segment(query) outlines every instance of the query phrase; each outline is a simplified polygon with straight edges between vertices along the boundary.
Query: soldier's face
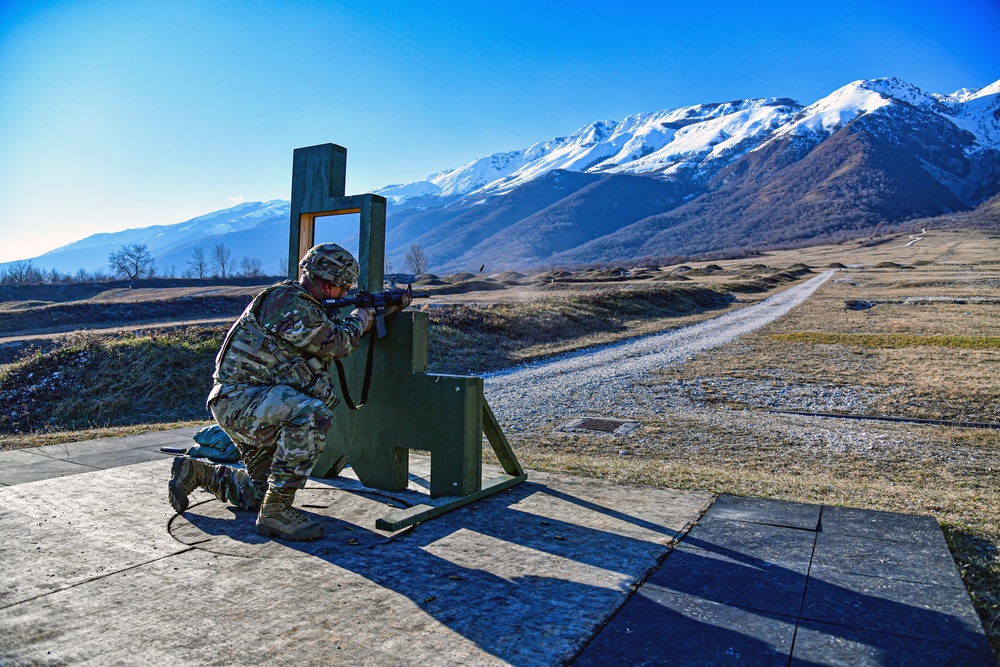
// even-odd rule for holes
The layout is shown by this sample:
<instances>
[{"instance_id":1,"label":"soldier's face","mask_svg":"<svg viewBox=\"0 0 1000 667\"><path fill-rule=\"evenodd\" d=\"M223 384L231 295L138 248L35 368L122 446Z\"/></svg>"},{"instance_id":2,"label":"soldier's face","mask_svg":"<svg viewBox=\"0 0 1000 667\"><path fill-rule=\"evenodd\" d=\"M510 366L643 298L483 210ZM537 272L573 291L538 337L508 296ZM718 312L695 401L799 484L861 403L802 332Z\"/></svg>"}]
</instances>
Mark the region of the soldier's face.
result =
<instances>
[{"instance_id":1,"label":"soldier's face","mask_svg":"<svg viewBox=\"0 0 1000 667\"><path fill-rule=\"evenodd\" d=\"M348 291L347 287L335 285L324 281L323 284L326 298L333 299L341 298L346 295Z\"/></svg>"},{"instance_id":2,"label":"soldier's face","mask_svg":"<svg viewBox=\"0 0 1000 667\"><path fill-rule=\"evenodd\" d=\"M316 278L311 279L306 274L302 274L299 281L302 286L307 289L314 298L319 299L333 299L340 298L346 295L350 286L338 286L324 280Z\"/></svg>"}]
</instances>

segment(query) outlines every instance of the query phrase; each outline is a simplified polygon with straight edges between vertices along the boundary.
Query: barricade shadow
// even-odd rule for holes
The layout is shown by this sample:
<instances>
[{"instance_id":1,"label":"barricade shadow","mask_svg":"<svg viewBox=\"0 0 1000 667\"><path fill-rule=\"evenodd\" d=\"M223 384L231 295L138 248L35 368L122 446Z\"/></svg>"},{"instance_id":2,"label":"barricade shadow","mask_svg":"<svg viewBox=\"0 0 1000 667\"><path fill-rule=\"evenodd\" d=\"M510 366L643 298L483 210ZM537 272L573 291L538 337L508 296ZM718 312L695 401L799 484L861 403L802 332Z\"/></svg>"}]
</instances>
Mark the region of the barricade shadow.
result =
<instances>
[{"instance_id":1,"label":"barricade shadow","mask_svg":"<svg viewBox=\"0 0 1000 667\"><path fill-rule=\"evenodd\" d=\"M284 542L284 546L330 565L330 589L317 589L314 594L335 596L338 568L359 575L381 588L406 597L425 614L489 654L512 665L568 664L581 655L581 664L591 664L589 656L601 656L601 664L630 664L614 657L632 655L614 641L635 643L638 637L615 636L616 613L631 595L633 585L646 579L670 551L669 539L654 539L656 535L669 537L674 531L641 518L529 481L388 538L383 533L334 517L320 517L327 534L317 542L302 543ZM782 649L747 632L716 627L711 618L681 612L668 604L683 596L709 604L733 605L733 600L718 591L708 590L692 578L678 577L640 588L646 618L661 624L663 641L673 637L671 664L684 664L683 654L698 655L693 639L712 636L712 642L738 645L770 664L787 664L791 647ZM722 579L752 581L763 572L810 589L810 593L854 607L865 605L868 595L795 571L724 547L688 537L680 541L694 569L711 568ZM538 493L635 526L644 534L639 538L524 511L515 505ZM905 620L914 628L946 628L954 645L976 647L982 640L953 616L902 603L872 598L867 605ZM185 515L189 522L210 535L218 535L224 519ZM253 531L251 513L247 514L247 530L232 537L254 544L267 542ZM829 625L829 631L857 642L855 627ZM795 624L798 616L753 609L752 614L775 617ZM363 546L348 546L349 538Z\"/></svg>"}]
</instances>

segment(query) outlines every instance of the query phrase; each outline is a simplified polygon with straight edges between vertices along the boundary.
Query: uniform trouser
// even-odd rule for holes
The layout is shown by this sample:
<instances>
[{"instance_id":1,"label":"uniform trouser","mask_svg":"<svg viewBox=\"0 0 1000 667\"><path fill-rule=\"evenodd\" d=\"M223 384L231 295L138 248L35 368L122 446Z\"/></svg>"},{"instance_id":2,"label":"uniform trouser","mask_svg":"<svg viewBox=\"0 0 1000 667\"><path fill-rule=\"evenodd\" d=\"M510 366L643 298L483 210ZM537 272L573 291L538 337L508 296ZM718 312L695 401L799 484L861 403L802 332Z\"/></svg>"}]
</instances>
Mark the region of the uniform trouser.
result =
<instances>
[{"instance_id":1,"label":"uniform trouser","mask_svg":"<svg viewBox=\"0 0 1000 667\"><path fill-rule=\"evenodd\" d=\"M332 425L332 412L322 401L285 385L244 388L215 398L209 407L217 422L233 441L241 456L245 469L222 465L213 466L212 491L222 500L244 508L250 508L258 506L268 488L291 490L302 488L325 445L327 432Z\"/></svg>"}]
</instances>

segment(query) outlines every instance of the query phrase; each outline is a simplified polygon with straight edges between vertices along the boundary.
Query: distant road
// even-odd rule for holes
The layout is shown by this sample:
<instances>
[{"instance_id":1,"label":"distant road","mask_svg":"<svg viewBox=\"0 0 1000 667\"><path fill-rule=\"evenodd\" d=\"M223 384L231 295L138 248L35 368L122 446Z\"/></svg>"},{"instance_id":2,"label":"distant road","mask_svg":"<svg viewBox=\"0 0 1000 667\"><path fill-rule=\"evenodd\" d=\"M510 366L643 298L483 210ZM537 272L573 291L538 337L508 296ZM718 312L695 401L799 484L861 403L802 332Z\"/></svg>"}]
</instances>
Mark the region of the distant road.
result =
<instances>
[{"instance_id":1,"label":"distant road","mask_svg":"<svg viewBox=\"0 0 1000 667\"><path fill-rule=\"evenodd\" d=\"M816 289L834 274L831 269L801 284L791 287L760 302L700 323L661 333L568 354L543 362L485 375L485 394L492 408L504 422L522 424L529 428L533 420L559 418L578 415L628 411L630 393L637 390L636 385L648 373L684 362L698 353L728 343L775 320L806 300Z\"/></svg>"}]
</instances>

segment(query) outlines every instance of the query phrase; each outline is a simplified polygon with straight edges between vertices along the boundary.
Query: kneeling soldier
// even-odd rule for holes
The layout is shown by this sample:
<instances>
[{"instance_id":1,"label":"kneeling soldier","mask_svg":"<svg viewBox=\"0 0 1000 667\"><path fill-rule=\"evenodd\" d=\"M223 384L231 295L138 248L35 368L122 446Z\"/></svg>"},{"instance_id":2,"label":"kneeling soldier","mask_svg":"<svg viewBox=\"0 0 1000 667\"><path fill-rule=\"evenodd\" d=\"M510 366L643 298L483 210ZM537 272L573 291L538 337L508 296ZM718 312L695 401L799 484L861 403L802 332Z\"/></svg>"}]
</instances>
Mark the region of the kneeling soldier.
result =
<instances>
[{"instance_id":1,"label":"kneeling soldier","mask_svg":"<svg viewBox=\"0 0 1000 667\"><path fill-rule=\"evenodd\" d=\"M332 425L332 408L339 402L327 368L333 359L350 355L373 323L374 309L358 308L342 321L328 319L320 301L343 297L359 275L359 264L349 252L332 242L313 246L301 260L302 278L279 282L257 295L229 331L216 359L213 387L206 402L213 415L238 448L245 469L182 457L175 458L168 487L169 502L178 513L188 509L188 495L198 488L205 488L221 500L246 509L259 510L255 528L262 535L296 541L314 540L323 534L323 527L291 506L296 490L302 488L325 445L327 432ZM410 304L406 296L401 304L387 312L396 312Z\"/></svg>"}]
</instances>

